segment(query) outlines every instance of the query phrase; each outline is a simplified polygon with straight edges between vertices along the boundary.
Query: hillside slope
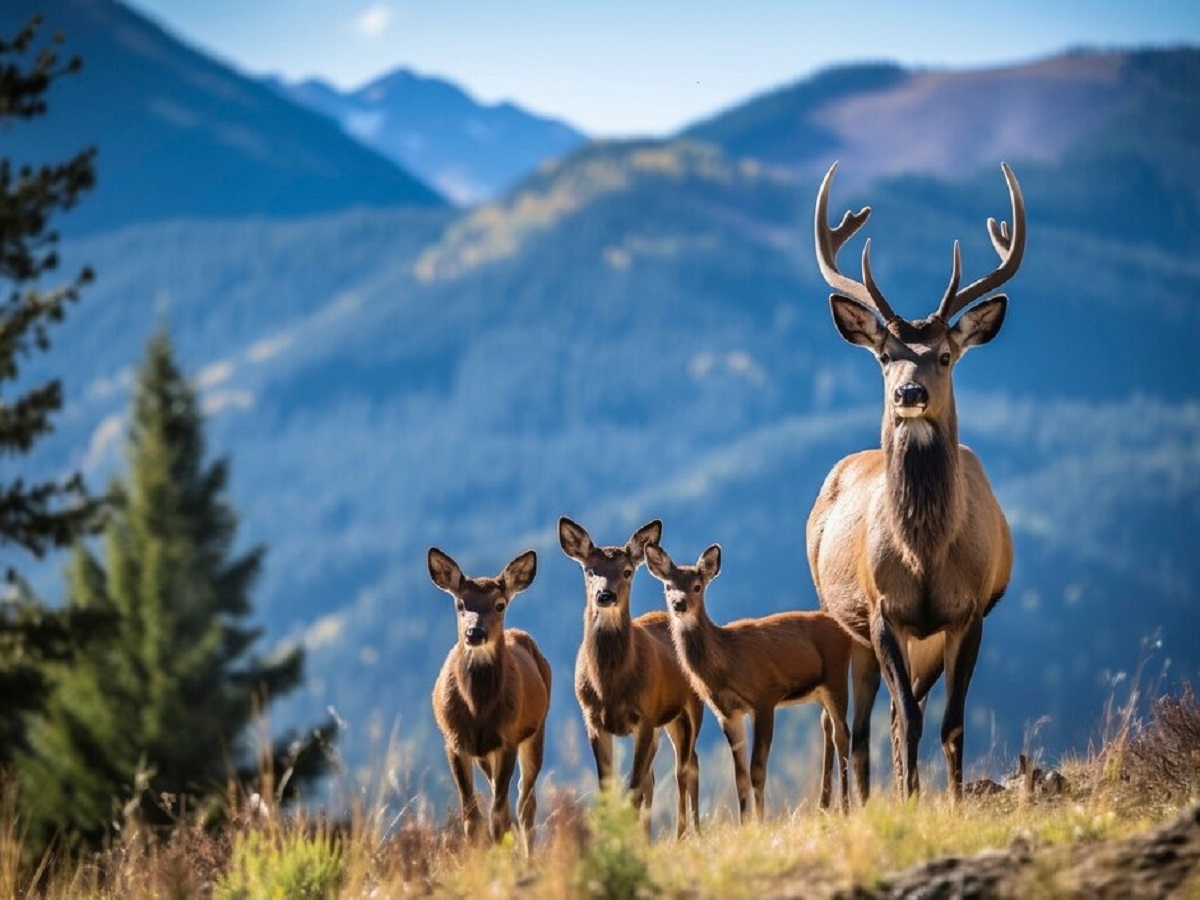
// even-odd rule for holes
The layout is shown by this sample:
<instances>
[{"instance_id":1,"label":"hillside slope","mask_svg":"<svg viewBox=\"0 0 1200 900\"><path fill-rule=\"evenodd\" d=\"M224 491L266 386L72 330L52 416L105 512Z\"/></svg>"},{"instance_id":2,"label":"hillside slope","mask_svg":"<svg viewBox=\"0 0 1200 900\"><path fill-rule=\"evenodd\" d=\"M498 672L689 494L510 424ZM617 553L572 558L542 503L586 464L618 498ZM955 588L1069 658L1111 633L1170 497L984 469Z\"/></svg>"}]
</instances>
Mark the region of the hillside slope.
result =
<instances>
[{"instance_id":1,"label":"hillside slope","mask_svg":"<svg viewBox=\"0 0 1200 900\"><path fill-rule=\"evenodd\" d=\"M36 13L43 15L42 41L59 31L67 38L62 52L84 59L84 72L59 81L48 98L53 115L5 133L5 156L16 160L40 163L66 157L88 146L98 147L98 186L63 223L71 232L95 232L129 224L187 217L290 216L336 210L352 205L438 206L444 202L436 192L386 159L358 144L325 118L280 97L275 91L201 54L114 0L11 0L0 7L0 32L12 36Z\"/></svg>"}]
</instances>

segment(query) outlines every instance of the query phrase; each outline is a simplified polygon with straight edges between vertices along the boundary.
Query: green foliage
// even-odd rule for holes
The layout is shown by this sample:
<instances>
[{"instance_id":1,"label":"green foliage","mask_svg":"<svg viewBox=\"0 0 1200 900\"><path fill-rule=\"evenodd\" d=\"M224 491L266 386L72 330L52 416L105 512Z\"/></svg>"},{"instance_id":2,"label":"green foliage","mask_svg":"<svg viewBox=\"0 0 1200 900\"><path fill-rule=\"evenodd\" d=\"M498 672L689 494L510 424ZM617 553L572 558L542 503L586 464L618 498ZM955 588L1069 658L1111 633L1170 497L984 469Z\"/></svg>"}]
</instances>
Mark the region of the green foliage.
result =
<instances>
[{"instance_id":1,"label":"green foliage","mask_svg":"<svg viewBox=\"0 0 1200 900\"><path fill-rule=\"evenodd\" d=\"M345 855L341 840L327 829L321 828L311 835L295 828L241 831L235 836L229 868L218 881L213 893L215 900L322 900L336 896L345 873Z\"/></svg>"},{"instance_id":2,"label":"green foliage","mask_svg":"<svg viewBox=\"0 0 1200 900\"><path fill-rule=\"evenodd\" d=\"M80 287L92 278L86 269L64 286L47 292L34 287L57 267L56 233L47 229L51 215L69 208L94 183L93 151L85 151L58 165L16 167L6 156L0 160L0 292L0 458L28 454L38 440L51 430L51 419L63 402L59 380L16 387L25 358L49 348L48 326L62 320L67 304L77 299ZM7 568L0 604L0 696L5 697L0 712L0 766L7 765L25 744L25 714L41 707L48 690L43 664L68 657L87 626L71 616L45 609L30 593L13 568ZM30 484L7 468L0 480L0 548L12 545L39 557L51 548L63 546L97 525L98 503L88 496L78 475ZM43 116L47 112L46 94L56 79L80 68L77 57L63 63L54 45L35 50L39 22L36 17L10 41L0 39L0 133L7 135L14 125Z\"/></svg>"},{"instance_id":3,"label":"green foliage","mask_svg":"<svg viewBox=\"0 0 1200 900\"><path fill-rule=\"evenodd\" d=\"M579 861L576 876L578 889L584 896L609 898L630 898L649 895L652 889L648 859L648 842L636 810L623 792L614 788L600 790L588 818L589 837Z\"/></svg>"},{"instance_id":4,"label":"green foliage","mask_svg":"<svg viewBox=\"0 0 1200 900\"><path fill-rule=\"evenodd\" d=\"M114 820L165 825L173 820L176 808L195 807L182 799L221 795L230 779L251 777L253 754L264 749L247 745L250 727L268 703L301 683L303 656L299 647L267 660L252 652L261 630L243 623L251 611L249 594L264 555L262 546L238 555L233 552L237 518L226 497L227 461L208 463L196 393L176 366L170 338L159 332L149 342L146 361L137 376L127 452L130 474L113 488L113 510L105 529L105 558L103 563L84 545L76 546L67 573L70 610L103 613L114 621L111 635L91 642L71 665L58 667L48 712L31 726L32 751L25 759L26 794L37 831L44 838L61 829L93 842L101 838ZM324 769L318 745L330 736L330 726L297 743L281 742L256 767L264 780L276 779L289 792ZM272 797L275 784L259 784L259 791Z\"/></svg>"}]
</instances>

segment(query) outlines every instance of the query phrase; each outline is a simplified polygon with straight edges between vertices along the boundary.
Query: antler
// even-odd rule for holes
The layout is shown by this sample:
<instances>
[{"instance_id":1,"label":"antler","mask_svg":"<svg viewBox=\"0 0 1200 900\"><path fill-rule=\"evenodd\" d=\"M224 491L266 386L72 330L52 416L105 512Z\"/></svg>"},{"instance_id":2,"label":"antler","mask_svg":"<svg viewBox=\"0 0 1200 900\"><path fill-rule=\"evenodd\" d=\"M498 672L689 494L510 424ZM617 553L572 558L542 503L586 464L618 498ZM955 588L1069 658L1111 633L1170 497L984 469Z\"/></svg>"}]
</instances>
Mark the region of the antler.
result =
<instances>
[{"instance_id":1,"label":"antler","mask_svg":"<svg viewBox=\"0 0 1200 900\"><path fill-rule=\"evenodd\" d=\"M1009 189L1013 212L1013 225L1010 233L1008 223L988 218L987 226L992 243L1001 259L1000 265L990 274L972 283L960 291L958 285L961 274L961 254L959 241L954 241L952 275L944 296L934 316L946 322L958 312L977 299L994 290L1012 277L1020 266L1025 246L1025 210L1022 196L1018 182L1010 167L1002 161L1001 165Z\"/></svg>"},{"instance_id":2,"label":"antler","mask_svg":"<svg viewBox=\"0 0 1200 900\"><path fill-rule=\"evenodd\" d=\"M889 323L897 318L873 279L869 261L870 239L865 242L862 257L863 281L856 281L842 274L837 267L836 258L840 249L865 223L871 212L870 207L864 207L857 214L847 210L838 226L830 230L828 222L828 200L829 188L838 163L834 161L823 180L817 197L814 232L817 260L823 276L831 287L877 313Z\"/></svg>"}]
</instances>

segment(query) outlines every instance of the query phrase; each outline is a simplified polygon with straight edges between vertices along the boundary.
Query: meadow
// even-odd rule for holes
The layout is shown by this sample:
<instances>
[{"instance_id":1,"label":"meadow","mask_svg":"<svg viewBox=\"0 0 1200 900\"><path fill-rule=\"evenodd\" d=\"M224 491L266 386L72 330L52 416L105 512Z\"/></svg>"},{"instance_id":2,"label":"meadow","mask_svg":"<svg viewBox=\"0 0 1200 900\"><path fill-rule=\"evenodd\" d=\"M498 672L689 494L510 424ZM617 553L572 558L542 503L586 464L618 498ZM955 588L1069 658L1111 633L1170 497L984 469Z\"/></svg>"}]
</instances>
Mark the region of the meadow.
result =
<instances>
[{"instance_id":1,"label":"meadow","mask_svg":"<svg viewBox=\"0 0 1200 900\"><path fill-rule=\"evenodd\" d=\"M0 898L215 898L502 897L977 897L1162 896L1200 897L1200 699L1186 682L1140 706L1134 691L1126 705L1106 710L1101 744L1059 764L1065 785L1029 776L1002 785L977 779L956 808L946 792L928 788L916 802L900 802L886 783L877 785L869 803L846 816L778 803L763 822L739 827L727 813L711 813L701 820L701 833L648 840L632 808L616 790L590 793L539 784L540 808L534 853L526 859L510 835L497 846L466 845L454 810L443 821L412 811L431 807L416 800L398 812L379 789L366 789L348 815L334 820L313 812L278 813L271 801L230 790L221 825L177 809L178 825L166 833L153 833L131 817L118 823L113 840L99 853L75 854L60 846L33 858L25 844L13 793L7 789L0 821Z\"/></svg>"}]
</instances>

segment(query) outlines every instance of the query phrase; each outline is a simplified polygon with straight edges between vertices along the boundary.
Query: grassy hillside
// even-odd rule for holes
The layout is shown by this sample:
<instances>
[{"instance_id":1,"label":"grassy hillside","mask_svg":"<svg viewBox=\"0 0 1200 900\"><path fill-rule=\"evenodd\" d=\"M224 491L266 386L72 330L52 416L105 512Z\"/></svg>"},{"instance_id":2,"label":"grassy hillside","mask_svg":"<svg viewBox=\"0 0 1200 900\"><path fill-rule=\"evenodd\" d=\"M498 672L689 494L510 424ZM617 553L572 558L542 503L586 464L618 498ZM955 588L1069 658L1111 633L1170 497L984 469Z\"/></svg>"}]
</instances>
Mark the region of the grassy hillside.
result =
<instances>
[{"instance_id":1,"label":"grassy hillside","mask_svg":"<svg viewBox=\"0 0 1200 900\"><path fill-rule=\"evenodd\" d=\"M611 792L581 794L542 779L535 851L526 860L510 840L488 849L465 845L457 822L431 820L423 797L400 794L387 779L349 785L353 812L345 819L279 817L268 799L231 792L228 825L209 831L180 813L180 825L167 836L155 836L128 818L108 849L94 856L28 855L11 805L0 811L0 896L24 896L34 885L45 898L215 897L220 898L330 898L427 896L564 897L1004 897L1025 896L1196 897L1200 891L1200 708L1189 686L1160 697L1139 717L1132 706L1114 711L1107 744L1062 766L1065 784L1031 773L1017 782L968 795L957 808L944 795L925 793L918 803L902 804L885 793L846 816L823 814L804 803L784 802L765 822L741 827L731 822L731 803L704 813L699 834L648 841L625 799Z\"/></svg>"}]
</instances>

